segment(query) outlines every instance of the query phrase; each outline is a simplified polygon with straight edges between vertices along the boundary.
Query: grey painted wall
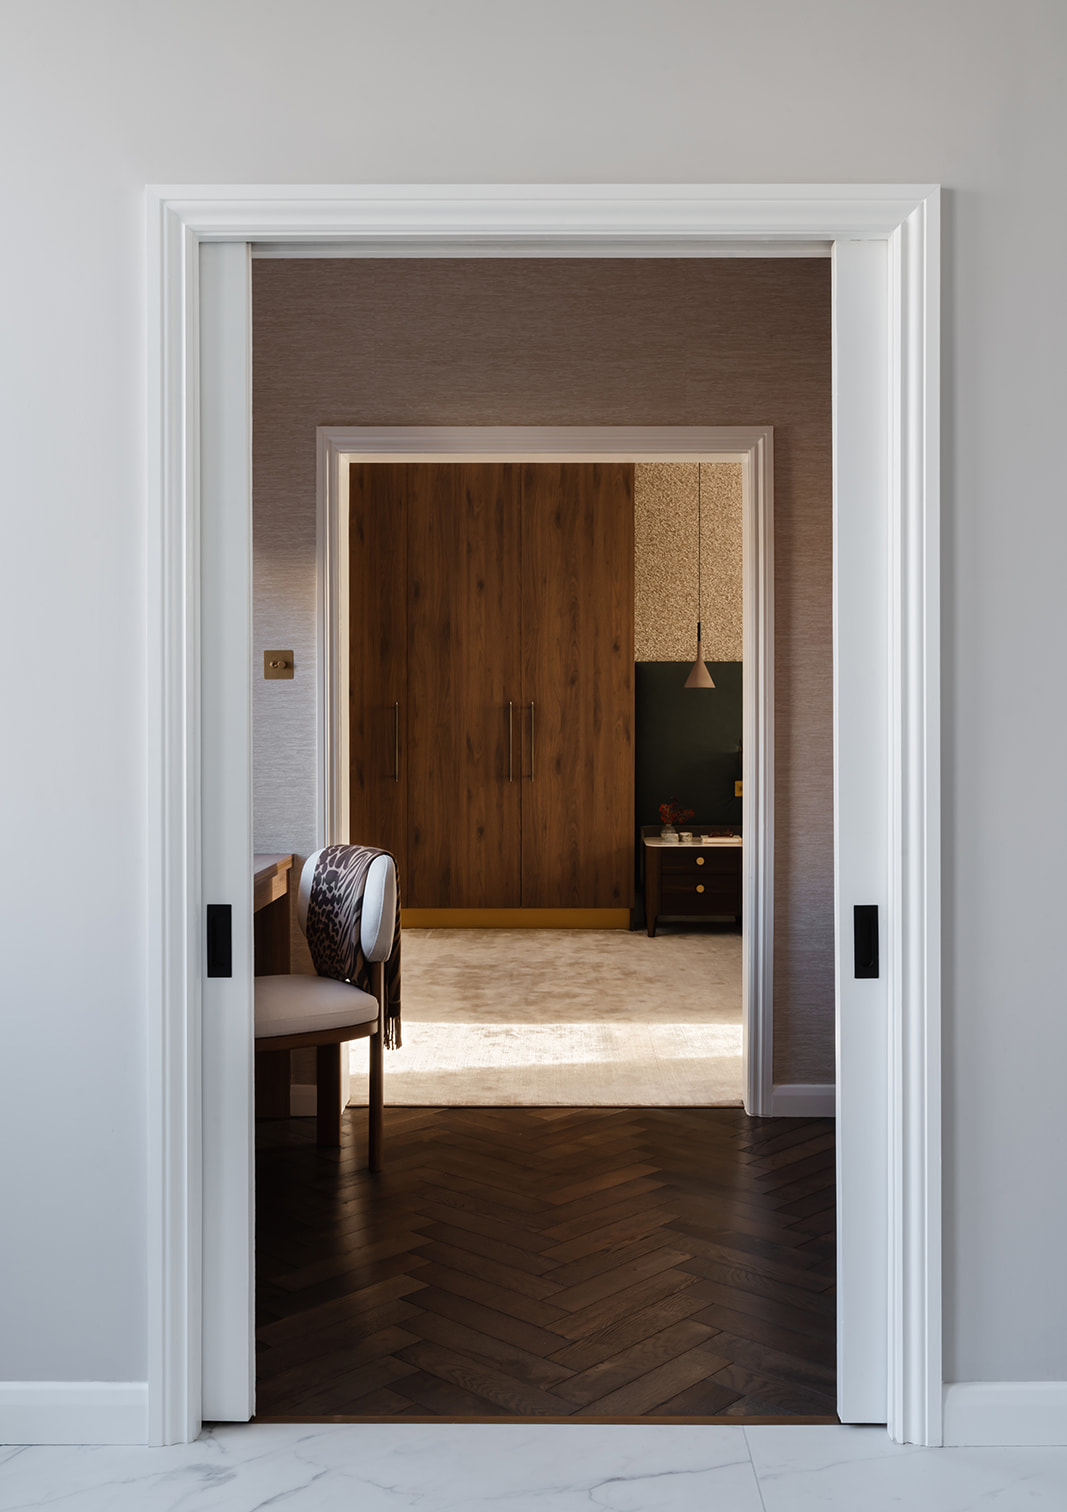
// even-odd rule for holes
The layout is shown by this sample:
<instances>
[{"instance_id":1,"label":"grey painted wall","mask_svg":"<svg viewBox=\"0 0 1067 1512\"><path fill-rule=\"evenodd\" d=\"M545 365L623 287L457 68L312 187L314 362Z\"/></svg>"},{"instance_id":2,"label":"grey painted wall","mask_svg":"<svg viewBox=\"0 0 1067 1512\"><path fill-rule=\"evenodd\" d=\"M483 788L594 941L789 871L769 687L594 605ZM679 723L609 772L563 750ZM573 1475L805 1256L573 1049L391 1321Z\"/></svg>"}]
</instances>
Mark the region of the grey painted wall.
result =
<instances>
[{"instance_id":1,"label":"grey painted wall","mask_svg":"<svg viewBox=\"0 0 1067 1512\"><path fill-rule=\"evenodd\" d=\"M1067 1018L1057 940L1067 901L1061 839L1067 831L1067 711L1059 696L1067 616L1061 580L1067 537L1058 436L1067 404L1059 333L1067 324L1067 199L1058 191L1067 126L1067 8L1058 0L900 0L893 6L845 0L766 0L759 6L685 0L544 0L536 6L318 1L146 7L138 0L44 0L5 7L0 96L8 234L0 242L0 284L6 291L0 467L6 518L0 599L10 656L5 672L3 967L0 1131L5 1232L0 1324L6 1378L133 1379L145 1377L145 1045L148 1001L145 650L145 478L144 184L150 182L939 182L945 183L943 589L946 1371L954 1379L1067 1379L1067 1206L1059 1199ZM77 1045L77 1067L41 1119L41 1044ZM354 87L324 87L323 49L349 67ZM56 919L56 875L78 878L70 905ZM92 665L75 665L71 649L89 646Z\"/></svg>"}]
</instances>

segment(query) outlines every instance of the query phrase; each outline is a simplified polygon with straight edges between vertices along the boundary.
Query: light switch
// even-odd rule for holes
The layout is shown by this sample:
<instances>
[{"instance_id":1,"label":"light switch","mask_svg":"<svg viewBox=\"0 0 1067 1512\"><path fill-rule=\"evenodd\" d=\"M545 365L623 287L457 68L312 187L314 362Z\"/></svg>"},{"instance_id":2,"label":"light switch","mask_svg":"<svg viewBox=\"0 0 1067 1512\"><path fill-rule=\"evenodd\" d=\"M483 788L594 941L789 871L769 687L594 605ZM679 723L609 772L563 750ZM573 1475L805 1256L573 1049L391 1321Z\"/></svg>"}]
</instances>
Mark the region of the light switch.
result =
<instances>
[{"instance_id":1,"label":"light switch","mask_svg":"<svg viewBox=\"0 0 1067 1512\"><path fill-rule=\"evenodd\" d=\"M292 650L269 650L264 652L264 679L292 679L294 675L294 655Z\"/></svg>"}]
</instances>

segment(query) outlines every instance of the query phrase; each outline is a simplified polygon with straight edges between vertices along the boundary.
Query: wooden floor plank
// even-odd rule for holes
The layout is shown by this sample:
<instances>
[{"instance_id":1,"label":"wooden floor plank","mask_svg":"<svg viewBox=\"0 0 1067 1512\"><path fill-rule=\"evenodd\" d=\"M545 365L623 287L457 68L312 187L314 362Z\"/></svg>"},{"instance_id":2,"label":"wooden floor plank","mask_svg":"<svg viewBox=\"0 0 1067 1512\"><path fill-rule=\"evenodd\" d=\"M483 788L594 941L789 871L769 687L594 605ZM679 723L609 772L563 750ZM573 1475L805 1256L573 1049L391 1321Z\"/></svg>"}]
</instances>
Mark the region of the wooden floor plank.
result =
<instances>
[{"instance_id":1,"label":"wooden floor plank","mask_svg":"<svg viewBox=\"0 0 1067 1512\"><path fill-rule=\"evenodd\" d=\"M274 1120L257 1128L257 1394L259 1415L278 1421L373 1418L516 1419L635 1417L832 1418L835 1392L834 1132L832 1120L756 1120L737 1109L476 1109L387 1109L385 1170L373 1176L365 1170L365 1114L346 1112L339 1152L316 1149L314 1119Z\"/></svg>"},{"instance_id":2,"label":"wooden floor plank","mask_svg":"<svg viewBox=\"0 0 1067 1512\"><path fill-rule=\"evenodd\" d=\"M575 1373L567 1366L482 1332L467 1325L430 1311L422 1311L411 1321L410 1332L424 1339L486 1360L498 1362L510 1375L525 1383L551 1389Z\"/></svg>"},{"instance_id":3,"label":"wooden floor plank","mask_svg":"<svg viewBox=\"0 0 1067 1512\"><path fill-rule=\"evenodd\" d=\"M640 1345L645 1339L661 1331L670 1324L685 1320L704 1310L706 1302L698 1286L668 1296L612 1322L580 1339L563 1345L553 1353L552 1358L580 1372L629 1348Z\"/></svg>"},{"instance_id":4,"label":"wooden floor plank","mask_svg":"<svg viewBox=\"0 0 1067 1512\"><path fill-rule=\"evenodd\" d=\"M581 1408L578 1415L640 1415L650 1412L685 1389L714 1376L718 1370L725 1369L720 1358L711 1353L713 1344L706 1349L701 1345L677 1355L669 1361Z\"/></svg>"},{"instance_id":5,"label":"wooden floor plank","mask_svg":"<svg viewBox=\"0 0 1067 1512\"><path fill-rule=\"evenodd\" d=\"M586 1406L698 1346L706 1345L715 1334L705 1326L686 1319L644 1339L641 1343L602 1361L579 1374L563 1380L556 1387L557 1394L578 1406ZM724 1367L730 1360L719 1356Z\"/></svg>"},{"instance_id":6,"label":"wooden floor plank","mask_svg":"<svg viewBox=\"0 0 1067 1512\"><path fill-rule=\"evenodd\" d=\"M558 1416L568 1410L563 1399L542 1389L520 1381L492 1362L426 1341L421 1341L405 1348L398 1356L399 1360L462 1390L482 1398L514 1415Z\"/></svg>"},{"instance_id":7,"label":"wooden floor plank","mask_svg":"<svg viewBox=\"0 0 1067 1512\"><path fill-rule=\"evenodd\" d=\"M489 1284L537 1301L551 1299L563 1289L559 1283L542 1274L536 1274L490 1258L468 1246L459 1247L448 1243L425 1241L419 1249L420 1257L427 1262L424 1273L428 1279L432 1279L431 1273L438 1267L461 1271Z\"/></svg>"}]
</instances>

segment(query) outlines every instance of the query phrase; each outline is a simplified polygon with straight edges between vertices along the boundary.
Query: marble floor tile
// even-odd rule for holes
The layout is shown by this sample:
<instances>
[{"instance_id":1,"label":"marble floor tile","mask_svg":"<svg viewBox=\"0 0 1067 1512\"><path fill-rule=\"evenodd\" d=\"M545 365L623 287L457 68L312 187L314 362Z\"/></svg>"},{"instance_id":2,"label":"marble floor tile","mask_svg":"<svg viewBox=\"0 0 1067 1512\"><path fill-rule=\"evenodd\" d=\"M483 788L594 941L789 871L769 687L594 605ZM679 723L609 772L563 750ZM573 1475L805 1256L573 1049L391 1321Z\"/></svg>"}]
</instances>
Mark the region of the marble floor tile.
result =
<instances>
[{"instance_id":1,"label":"marble floor tile","mask_svg":"<svg viewBox=\"0 0 1067 1512\"><path fill-rule=\"evenodd\" d=\"M928 1449L892 1444L883 1428L771 1425L745 1428L766 1512L824 1512L828 1507L846 1512L981 1512L1062 1512L1067 1506L1067 1448Z\"/></svg>"},{"instance_id":2,"label":"marble floor tile","mask_svg":"<svg viewBox=\"0 0 1067 1512\"><path fill-rule=\"evenodd\" d=\"M283 1512L553 1512L763 1512L741 1427L550 1425L291 1425L226 1426L206 1432L196 1444L165 1449L117 1448L40 1448L0 1451L0 1510L8 1512L55 1507L65 1512L257 1512L268 1507Z\"/></svg>"},{"instance_id":3,"label":"marble floor tile","mask_svg":"<svg viewBox=\"0 0 1067 1512\"><path fill-rule=\"evenodd\" d=\"M920 1449L893 1445L882 1428L778 1426L424 1425L231 1425L207 1431L195 1444L161 1449L102 1447L0 1449L0 1512L55 1508L67 1512L406 1512L748 1512L1021 1512L1062 1512L1067 1505L1067 1449Z\"/></svg>"}]
</instances>

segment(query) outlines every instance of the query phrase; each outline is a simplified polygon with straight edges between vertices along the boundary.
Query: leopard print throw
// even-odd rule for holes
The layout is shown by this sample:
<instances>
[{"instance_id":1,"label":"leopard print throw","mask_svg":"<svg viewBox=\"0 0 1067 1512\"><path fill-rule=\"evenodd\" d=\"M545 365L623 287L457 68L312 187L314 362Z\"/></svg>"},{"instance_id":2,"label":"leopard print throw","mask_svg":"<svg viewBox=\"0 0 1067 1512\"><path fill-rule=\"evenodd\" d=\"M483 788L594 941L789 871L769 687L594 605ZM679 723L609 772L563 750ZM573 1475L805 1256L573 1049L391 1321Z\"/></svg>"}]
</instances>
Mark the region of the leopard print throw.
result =
<instances>
[{"instance_id":1,"label":"leopard print throw","mask_svg":"<svg viewBox=\"0 0 1067 1512\"><path fill-rule=\"evenodd\" d=\"M320 853L314 873L307 910L306 939L318 975L349 982L365 991L371 992L371 973L361 947L361 920L366 879L372 860L386 852L374 848L348 845L331 845ZM398 881L392 951L384 964L385 1014L383 1029L385 1047L392 1049L401 1047L400 992L401 935L399 885Z\"/></svg>"}]
</instances>

